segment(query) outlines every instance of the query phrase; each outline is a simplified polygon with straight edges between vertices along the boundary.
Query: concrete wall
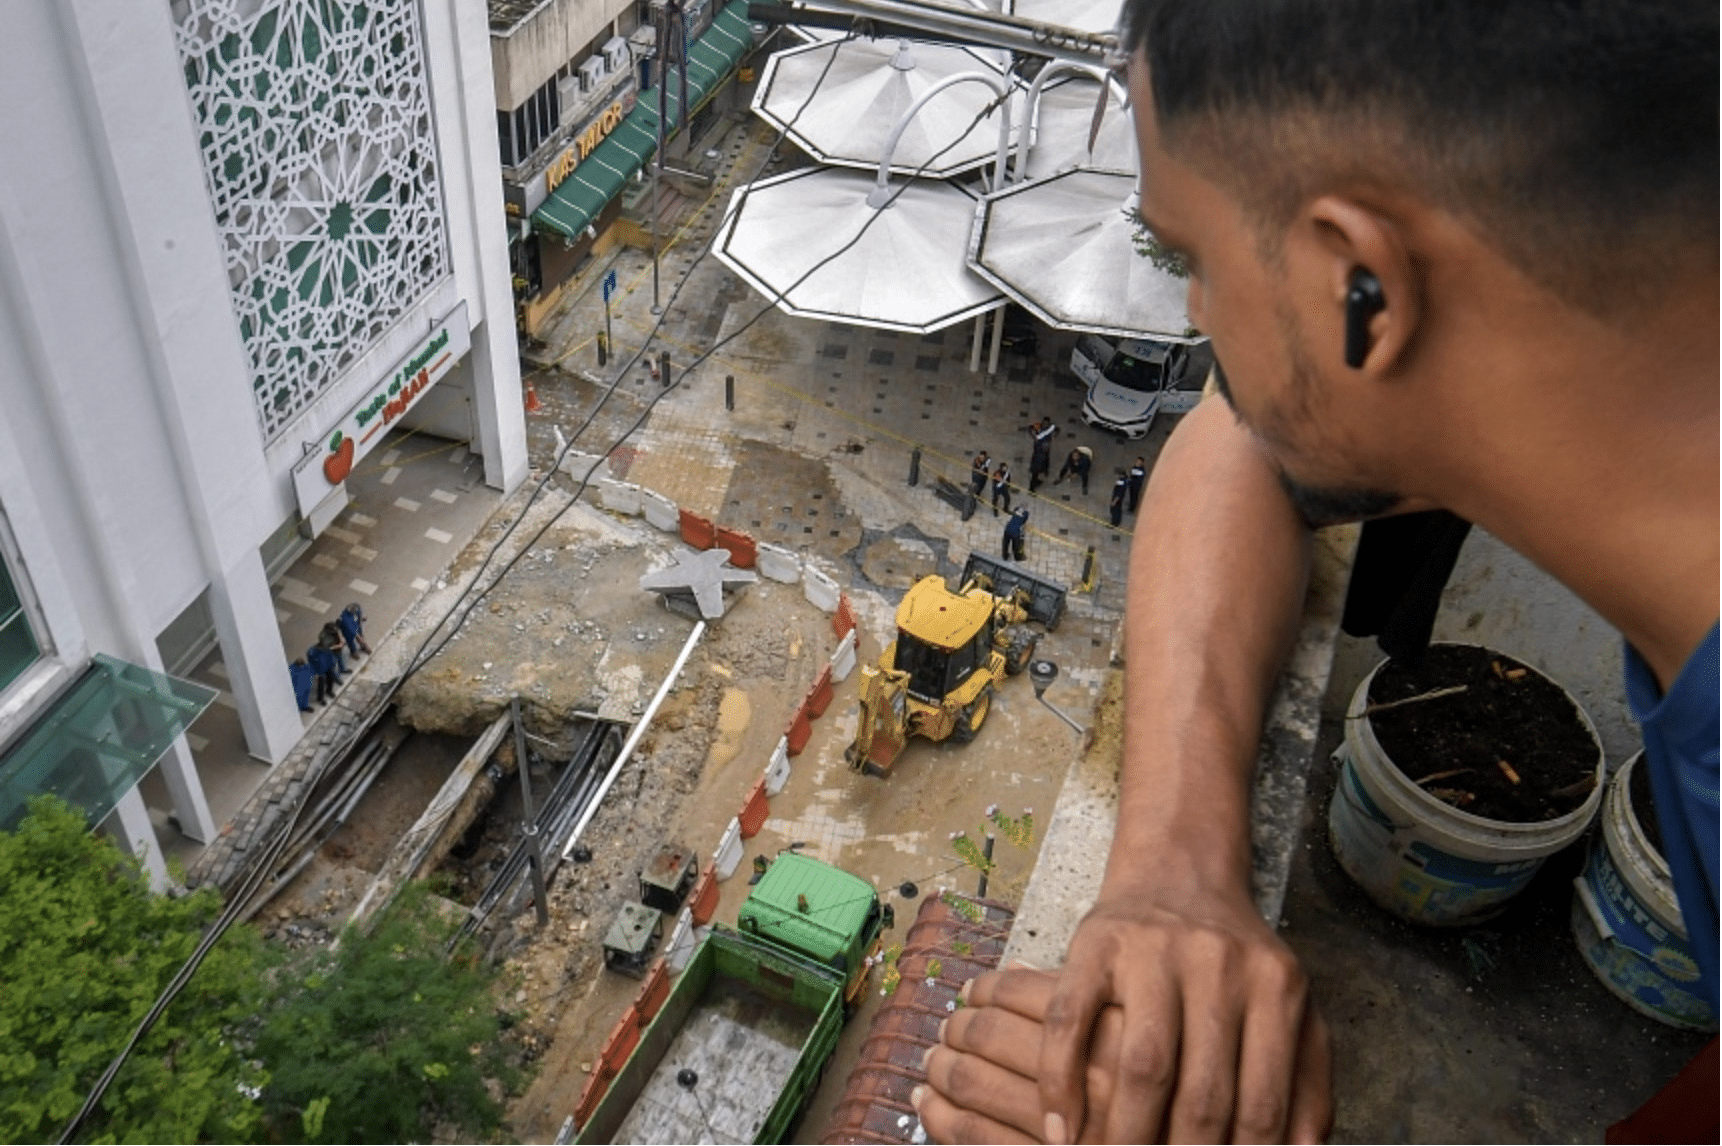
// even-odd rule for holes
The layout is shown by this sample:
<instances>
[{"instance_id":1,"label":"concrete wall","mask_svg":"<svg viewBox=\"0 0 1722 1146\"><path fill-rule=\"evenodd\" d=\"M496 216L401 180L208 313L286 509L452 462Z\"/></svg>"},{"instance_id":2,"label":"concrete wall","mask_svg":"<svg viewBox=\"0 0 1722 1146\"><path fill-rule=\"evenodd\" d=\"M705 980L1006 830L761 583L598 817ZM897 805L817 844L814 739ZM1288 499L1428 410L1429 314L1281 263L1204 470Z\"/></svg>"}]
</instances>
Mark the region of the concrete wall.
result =
<instances>
[{"instance_id":1,"label":"concrete wall","mask_svg":"<svg viewBox=\"0 0 1722 1146\"><path fill-rule=\"evenodd\" d=\"M226 278L192 133L167 8L35 3L7 4L0 19L0 254L9 347L19 365L0 378L7 428L15 444L0 475L0 497L15 516L31 503L51 527L67 594L49 614L54 635L77 628L89 645L146 660L155 634L196 596L208 567L229 568L279 519L247 381L250 373L227 299ZM81 625L63 614L74 600Z\"/></svg>"},{"instance_id":2,"label":"concrete wall","mask_svg":"<svg viewBox=\"0 0 1722 1146\"><path fill-rule=\"evenodd\" d=\"M494 85L494 108L509 111L518 107L578 53L600 35L607 40L612 24L635 6L632 0L556 0L505 35L491 35L490 40Z\"/></svg>"},{"instance_id":3,"label":"concrete wall","mask_svg":"<svg viewBox=\"0 0 1722 1146\"><path fill-rule=\"evenodd\" d=\"M160 669L156 636L205 591L250 751L264 760L280 760L302 734L258 547L294 510L292 464L443 316L465 301L474 342L461 371L488 484L508 491L525 478L527 463L484 10L463 0L424 0L425 45L452 271L269 445L264 443L208 193L169 5L76 0L16 0L0 7L0 518L11 563L33 593L32 626L49 651L41 664L0 695L0 744L16 734L97 651ZM191 835L210 830L191 809L176 808Z\"/></svg>"},{"instance_id":4,"label":"concrete wall","mask_svg":"<svg viewBox=\"0 0 1722 1146\"><path fill-rule=\"evenodd\" d=\"M473 405L473 373L470 357L456 367L435 386L425 393L409 412L401 417L399 424L402 428L454 441L470 440L476 450L476 420ZM434 442L417 443L412 453L433 448Z\"/></svg>"}]
</instances>

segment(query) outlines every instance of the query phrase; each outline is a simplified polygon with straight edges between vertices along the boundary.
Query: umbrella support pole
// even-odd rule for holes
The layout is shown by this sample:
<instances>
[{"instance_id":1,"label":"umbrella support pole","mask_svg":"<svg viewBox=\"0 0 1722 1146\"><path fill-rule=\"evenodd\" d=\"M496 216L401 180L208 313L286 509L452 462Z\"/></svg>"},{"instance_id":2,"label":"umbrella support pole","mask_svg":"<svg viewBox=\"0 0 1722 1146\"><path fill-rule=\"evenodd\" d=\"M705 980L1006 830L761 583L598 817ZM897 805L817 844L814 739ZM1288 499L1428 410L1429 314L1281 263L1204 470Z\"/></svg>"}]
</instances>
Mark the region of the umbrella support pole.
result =
<instances>
[{"instance_id":1,"label":"umbrella support pole","mask_svg":"<svg viewBox=\"0 0 1722 1146\"><path fill-rule=\"evenodd\" d=\"M991 312L993 316L993 325L989 357L988 376L996 376L998 372L1004 324L1004 309L1002 305Z\"/></svg>"},{"instance_id":2,"label":"umbrella support pole","mask_svg":"<svg viewBox=\"0 0 1722 1146\"><path fill-rule=\"evenodd\" d=\"M971 373L979 372L981 361L984 333L987 316L987 312L983 312L975 317L969 368Z\"/></svg>"}]
</instances>

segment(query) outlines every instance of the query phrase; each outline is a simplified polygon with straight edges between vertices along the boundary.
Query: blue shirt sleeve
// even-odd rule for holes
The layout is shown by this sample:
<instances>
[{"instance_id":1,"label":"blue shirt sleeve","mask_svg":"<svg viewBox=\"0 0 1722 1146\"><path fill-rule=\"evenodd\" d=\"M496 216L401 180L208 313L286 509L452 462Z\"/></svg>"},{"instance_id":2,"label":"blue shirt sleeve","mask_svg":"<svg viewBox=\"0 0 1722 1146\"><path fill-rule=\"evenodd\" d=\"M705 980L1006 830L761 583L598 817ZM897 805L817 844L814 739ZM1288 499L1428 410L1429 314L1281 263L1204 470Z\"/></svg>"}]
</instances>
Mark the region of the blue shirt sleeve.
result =
<instances>
[{"instance_id":1,"label":"blue shirt sleeve","mask_svg":"<svg viewBox=\"0 0 1722 1146\"><path fill-rule=\"evenodd\" d=\"M1702 972L1704 992L1714 1014L1718 1012L1718 833L1719 713L1718 628L1714 625L1684 666L1667 694L1662 694L1652 671L1630 646L1626 650L1627 697L1635 717L1640 721L1662 837L1664 858L1668 864L1691 945Z\"/></svg>"}]
</instances>

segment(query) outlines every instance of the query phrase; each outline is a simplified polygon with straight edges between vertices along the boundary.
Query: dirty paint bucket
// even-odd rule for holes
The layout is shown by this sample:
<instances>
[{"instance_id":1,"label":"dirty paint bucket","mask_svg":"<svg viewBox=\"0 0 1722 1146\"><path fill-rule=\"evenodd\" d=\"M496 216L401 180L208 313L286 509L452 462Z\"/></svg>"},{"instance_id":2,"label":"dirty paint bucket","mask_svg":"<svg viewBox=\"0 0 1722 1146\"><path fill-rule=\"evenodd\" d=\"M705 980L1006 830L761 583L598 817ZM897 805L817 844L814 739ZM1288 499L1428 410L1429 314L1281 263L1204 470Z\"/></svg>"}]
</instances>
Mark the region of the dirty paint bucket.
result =
<instances>
[{"instance_id":1,"label":"dirty paint bucket","mask_svg":"<svg viewBox=\"0 0 1722 1146\"><path fill-rule=\"evenodd\" d=\"M1573 934L1586 963L1609 990L1639 1012L1673 1027L1714 1032L1717 1021L1700 992L1700 971L1691 951L1668 866L1644 832L1633 810L1629 785L1635 767L1644 766L1641 752L1620 768L1609 787L1603 810L1603 833L1593 847L1584 871L1576 880L1571 916Z\"/></svg>"},{"instance_id":2,"label":"dirty paint bucket","mask_svg":"<svg viewBox=\"0 0 1722 1146\"><path fill-rule=\"evenodd\" d=\"M1533 824L1499 821L1468 814L1430 795L1395 767L1379 744L1370 720L1360 715L1368 706L1370 684L1388 662L1382 661L1359 685L1348 709L1345 740L1332 758L1341 768L1329 815L1330 842L1341 867L1379 905L1410 922L1439 926L1469 925L1486 919L1526 887L1546 858L1576 840L1586 829L1603 799L1604 753L1588 715L1564 689L1595 745L1597 783L1584 803L1568 815Z\"/></svg>"}]
</instances>

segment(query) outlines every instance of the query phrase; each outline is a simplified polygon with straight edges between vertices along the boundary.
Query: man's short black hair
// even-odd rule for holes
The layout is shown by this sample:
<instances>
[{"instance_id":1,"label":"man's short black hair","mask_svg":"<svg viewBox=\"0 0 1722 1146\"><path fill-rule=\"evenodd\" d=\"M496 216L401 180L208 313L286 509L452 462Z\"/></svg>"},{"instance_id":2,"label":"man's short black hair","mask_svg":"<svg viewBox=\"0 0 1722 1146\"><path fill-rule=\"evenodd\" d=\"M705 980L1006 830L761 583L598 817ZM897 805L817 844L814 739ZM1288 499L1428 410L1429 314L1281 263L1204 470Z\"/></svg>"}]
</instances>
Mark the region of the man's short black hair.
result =
<instances>
[{"instance_id":1,"label":"man's short black hair","mask_svg":"<svg viewBox=\"0 0 1722 1146\"><path fill-rule=\"evenodd\" d=\"M1588 309L1598 310L1659 284L1622 282L1623 276L1653 275L1670 258L1715 260L1718 195L1718 5L1706 0L1124 0L1124 46L1146 54L1160 129L1169 147L1191 153L1262 218L1284 220L1325 176L1410 187L1470 222L1526 275Z\"/></svg>"}]
</instances>

